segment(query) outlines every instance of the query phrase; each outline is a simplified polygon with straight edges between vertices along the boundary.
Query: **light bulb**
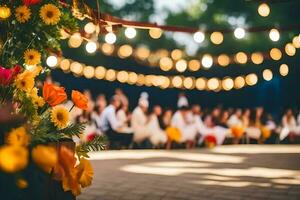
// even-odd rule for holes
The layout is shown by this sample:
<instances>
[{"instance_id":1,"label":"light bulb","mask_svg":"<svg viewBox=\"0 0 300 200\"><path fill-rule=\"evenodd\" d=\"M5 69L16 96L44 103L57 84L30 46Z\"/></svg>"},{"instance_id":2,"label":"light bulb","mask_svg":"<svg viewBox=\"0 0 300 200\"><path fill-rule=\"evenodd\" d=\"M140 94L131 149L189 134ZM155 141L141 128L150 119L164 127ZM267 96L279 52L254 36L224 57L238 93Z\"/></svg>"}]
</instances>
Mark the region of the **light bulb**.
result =
<instances>
[{"instance_id":1,"label":"light bulb","mask_svg":"<svg viewBox=\"0 0 300 200\"><path fill-rule=\"evenodd\" d=\"M137 34L135 29L131 27L129 27L125 29L125 36L130 39L133 39L136 35Z\"/></svg>"},{"instance_id":2,"label":"light bulb","mask_svg":"<svg viewBox=\"0 0 300 200\"><path fill-rule=\"evenodd\" d=\"M234 31L234 35L237 39L241 39L245 37L245 30L242 28L236 28Z\"/></svg>"},{"instance_id":3,"label":"light bulb","mask_svg":"<svg viewBox=\"0 0 300 200\"><path fill-rule=\"evenodd\" d=\"M204 33L200 31L196 32L195 32L193 36L195 42L200 43L202 43L204 41L205 37Z\"/></svg>"},{"instance_id":4,"label":"light bulb","mask_svg":"<svg viewBox=\"0 0 300 200\"><path fill-rule=\"evenodd\" d=\"M90 53L94 53L97 49L97 44L95 42L91 41L87 43L85 47L87 52Z\"/></svg>"},{"instance_id":5,"label":"light bulb","mask_svg":"<svg viewBox=\"0 0 300 200\"><path fill-rule=\"evenodd\" d=\"M269 38L273 41L275 42L279 40L280 38L280 34L278 30L276 29L271 29L269 33Z\"/></svg>"},{"instance_id":6,"label":"light bulb","mask_svg":"<svg viewBox=\"0 0 300 200\"><path fill-rule=\"evenodd\" d=\"M56 66L58 62L58 60L56 56L49 56L46 61L46 64L50 67L52 68Z\"/></svg>"},{"instance_id":7,"label":"light bulb","mask_svg":"<svg viewBox=\"0 0 300 200\"><path fill-rule=\"evenodd\" d=\"M105 39L106 43L110 44L114 44L116 41L116 35L115 34L110 32L111 33L107 33L105 37Z\"/></svg>"},{"instance_id":8,"label":"light bulb","mask_svg":"<svg viewBox=\"0 0 300 200\"><path fill-rule=\"evenodd\" d=\"M213 59L211 55L207 54L205 54L202 58L201 62L203 67L208 69L209 68L211 67L213 63Z\"/></svg>"}]
</instances>

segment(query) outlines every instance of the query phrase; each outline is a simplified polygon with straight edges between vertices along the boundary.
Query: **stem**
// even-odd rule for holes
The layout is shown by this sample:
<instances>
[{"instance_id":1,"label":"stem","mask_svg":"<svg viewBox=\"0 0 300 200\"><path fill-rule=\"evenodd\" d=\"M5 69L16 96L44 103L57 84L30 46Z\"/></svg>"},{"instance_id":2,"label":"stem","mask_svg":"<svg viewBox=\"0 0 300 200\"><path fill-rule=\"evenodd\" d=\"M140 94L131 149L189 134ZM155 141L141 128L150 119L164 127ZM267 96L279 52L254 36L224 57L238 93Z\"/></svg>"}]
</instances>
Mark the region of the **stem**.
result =
<instances>
[{"instance_id":1,"label":"stem","mask_svg":"<svg viewBox=\"0 0 300 200\"><path fill-rule=\"evenodd\" d=\"M69 110L69 112L71 112L75 105L74 102L72 106Z\"/></svg>"}]
</instances>

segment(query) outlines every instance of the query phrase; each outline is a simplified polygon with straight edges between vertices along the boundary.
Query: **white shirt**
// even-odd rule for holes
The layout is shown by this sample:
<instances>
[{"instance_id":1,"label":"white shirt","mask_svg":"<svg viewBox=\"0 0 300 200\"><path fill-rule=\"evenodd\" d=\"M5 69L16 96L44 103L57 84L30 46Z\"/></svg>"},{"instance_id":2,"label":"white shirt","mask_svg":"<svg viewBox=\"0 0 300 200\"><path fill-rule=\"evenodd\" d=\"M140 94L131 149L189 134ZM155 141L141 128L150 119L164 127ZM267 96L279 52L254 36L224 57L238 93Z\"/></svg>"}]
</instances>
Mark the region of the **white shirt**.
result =
<instances>
[{"instance_id":1,"label":"white shirt","mask_svg":"<svg viewBox=\"0 0 300 200\"><path fill-rule=\"evenodd\" d=\"M181 130L184 130L187 124L186 124L185 120L182 115L180 111L176 111L172 118L171 123L171 125Z\"/></svg>"},{"instance_id":2,"label":"white shirt","mask_svg":"<svg viewBox=\"0 0 300 200\"><path fill-rule=\"evenodd\" d=\"M232 115L231 115L227 122L227 124L229 127L238 126L242 126L242 120L241 120L234 114Z\"/></svg>"},{"instance_id":3,"label":"white shirt","mask_svg":"<svg viewBox=\"0 0 300 200\"><path fill-rule=\"evenodd\" d=\"M110 105L104 109L100 116L99 124L102 131L107 131L109 128L110 127L114 130L116 131L121 125L116 116L116 110L114 106L112 105Z\"/></svg>"},{"instance_id":4,"label":"white shirt","mask_svg":"<svg viewBox=\"0 0 300 200\"><path fill-rule=\"evenodd\" d=\"M135 108L132 114L131 123L133 129L135 129L144 128L147 123L147 117L140 107L139 106Z\"/></svg>"}]
</instances>

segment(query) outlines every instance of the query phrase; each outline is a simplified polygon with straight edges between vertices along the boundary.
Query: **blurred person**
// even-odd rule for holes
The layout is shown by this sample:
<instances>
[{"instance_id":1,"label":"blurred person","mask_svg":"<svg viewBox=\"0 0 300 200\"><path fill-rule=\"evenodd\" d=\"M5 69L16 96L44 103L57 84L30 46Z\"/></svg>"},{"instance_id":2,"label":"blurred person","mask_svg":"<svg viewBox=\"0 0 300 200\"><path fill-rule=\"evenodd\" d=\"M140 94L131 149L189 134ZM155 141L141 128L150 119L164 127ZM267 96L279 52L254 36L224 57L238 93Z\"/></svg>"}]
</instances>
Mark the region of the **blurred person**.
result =
<instances>
[{"instance_id":1,"label":"blurred person","mask_svg":"<svg viewBox=\"0 0 300 200\"><path fill-rule=\"evenodd\" d=\"M245 131L246 132L247 140L248 140L247 143L258 143L260 138L261 138L261 124L260 117L261 109L257 110L251 110L249 118L249 124ZM259 114L256 113L259 112Z\"/></svg>"},{"instance_id":2,"label":"blurred person","mask_svg":"<svg viewBox=\"0 0 300 200\"><path fill-rule=\"evenodd\" d=\"M119 97L121 101L122 105L127 105L128 107L129 103L127 96L126 96L121 88L116 88L115 91L115 95L119 96Z\"/></svg>"},{"instance_id":3,"label":"blurred person","mask_svg":"<svg viewBox=\"0 0 300 200\"><path fill-rule=\"evenodd\" d=\"M184 106L182 107L180 107L179 110L174 113L171 124L172 126L179 129L181 133L181 137L180 142L182 143L186 143L186 147L187 149L192 148L195 146L195 141L197 133L197 129L195 125L190 123L189 124L188 117L190 111L188 107Z\"/></svg>"},{"instance_id":4,"label":"blurred person","mask_svg":"<svg viewBox=\"0 0 300 200\"><path fill-rule=\"evenodd\" d=\"M85 89L87 90L84 90L83 94L87 97L88 101L88 108L85 110L90 113L94 110L95 103L92 97L91 92L92 91Z\"/></svg>"},{"instance_id":5,"label":"blurred person","mask_svg":"<svg viewBox=\"0 0 300 200\"><path fill-rule=\"evenodd\" d=\"M178 96L178 100L177 105L178 108L183 107L188 107L189 105L188 99L187 98L185 94L186 93L180 92Z\"/></svg>"},{"instance_id":6,"label":"blurred person","mask_svg":"<svg viewBox=\"0 0 300 200\"><path fill-rule=\"evenodd\" d=\"M284 140L287 136L290 136L290 139L293 140L295 135L299 134L298 133L297 124L295 117L294 117L292 109L287 109L284 115L283 115L281 123L282 123L282 129L280 135L280 140Z\"/></svg>"},{"instance_id":7,"label":"blurred person","mask_svg":"<svg viewBox=\"0 0 300 200\"><path fill-rule=\"evenodd\" d=\"M99 112L101 114L102 111L106 108L107 104L106 96L104 94L100 94L97 96L96 103L97 108L98 106L97 112Z\"/></svg>"},{"instance_id":8,"label":"blurred person","mask_svg":"<svg viewBox=\"0 0 300 200\"><path fill-rule=\"evenodd\" d=\"M162 114L162 110L160 106L159 105L155 105L153 108L153 110L149 117L148 128L151 132L150 141L154 147L160 147L158 146L163 145L167 142L167 138L166 134L160 125L159 120L159 119Z\"/></svg>"},{"instance_id":9,"label":"blurred person","mask_svg":"<svg viewBox=\"0 0 300 200\"><path fill-rule=\"evenodd\" d=\"M241 126L243 125L242 118L242 110L240 109L236 109L236 110L229 118L227 123L228 127Z\"/></svg>"},{"instance_id":10,"label":"blurred person","mask_svg":"<svg viewBox=\"0 0 300 200\"><path fill-rule=\"evenodd\" d=\"M222 115L221 113L220 124L219 125L225 128L228 128L227 122L228 122L230 115L228 110L223 110Z\"/></svg>"},{"instance_id":11,"label":"blurred person","mask_svg":"<svg viewBox=\"0 0 300 200\"><path fill-rule=\"evenodd\" d=\"M102 132L106 134L110 142L112 148L118 147L121 146L129 147L132 142L133 134L119 132L122 127L122 123L117 119L116 112L119 108L121 105L121 101L119 97L115 95L111 98L109 106L107 106L101 114L100 117L100 125Z\"/></svg>"},{"instance_id":12,"label":"blurred person","mask_svg":"<svg viewBox=\"0 0 300 200\"><path fill-rule=\"evenodd\" d=\"M133 130L134 136L134 142L138 144L139 145L147 146L149 144L145 144L149 141L146 140L150 139L151 133L147 127L148 127L149 119L147 114L149 105L148 96L145 94L147 93L142 93L140 99L139 97L138 105L134 110L131 117L131 125ZM146 143L144 144L141 143Z\"/></svg>"},{"instance_id":13,"label":"blurred person","mask_svg":"<svg viewBox=\"0 0 300 200\"><path fill-rule=\"evenodd\" d=\"M121 128L118 130L119 132L128 133L132 133L133 131L131 127L129 127L129 123L131 118L131 116L128 109L128 105L121 105L120 109L118 109L117 114L116 113L117 118L121 124Z\"/></svg>"},{"instance_id":14,"label":"blurred person","mask_svg":"<svg viewBox=\"0 0 300 200\"><path fill-rule=\"evenodd\" d=\"M245 127L245 128L249 126L250 121L250 117L251 111L250 109L245 109L243 113L242 118L243 127Z\"/></svg>"}]
</instances>

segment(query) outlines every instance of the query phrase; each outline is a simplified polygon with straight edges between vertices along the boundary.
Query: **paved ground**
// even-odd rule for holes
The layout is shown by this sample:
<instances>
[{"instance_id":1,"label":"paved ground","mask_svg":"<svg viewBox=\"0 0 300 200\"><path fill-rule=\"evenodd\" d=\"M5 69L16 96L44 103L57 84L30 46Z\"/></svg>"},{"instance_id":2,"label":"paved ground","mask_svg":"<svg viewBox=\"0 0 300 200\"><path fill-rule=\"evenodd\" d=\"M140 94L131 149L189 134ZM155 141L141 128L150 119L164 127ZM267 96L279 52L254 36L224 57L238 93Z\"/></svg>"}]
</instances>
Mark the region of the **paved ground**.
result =
<instances>
[{"instance_id":1,"label":"paved ground","mask_svg":"<svg viewBox=\"0 0 300 200\"><path fill-rule=\"evenodd\" d=\"M281 199L288 200L300 199L300 146L292 145L288 146L280 145L269 146L255 145L241 145L239 146L224 146L210 150L206 149L201 149L189 151L181 150L164 151L156 150L139 150L117 151L109 151L92 154L93 163L95 172L94 184L90 187L83 191L83 194L77 199L82 200L162 200L205 199L236 200L241 199L245 200L252 199L263 200L272 199L277 200Z\"/></svg>"}]
</instances>

